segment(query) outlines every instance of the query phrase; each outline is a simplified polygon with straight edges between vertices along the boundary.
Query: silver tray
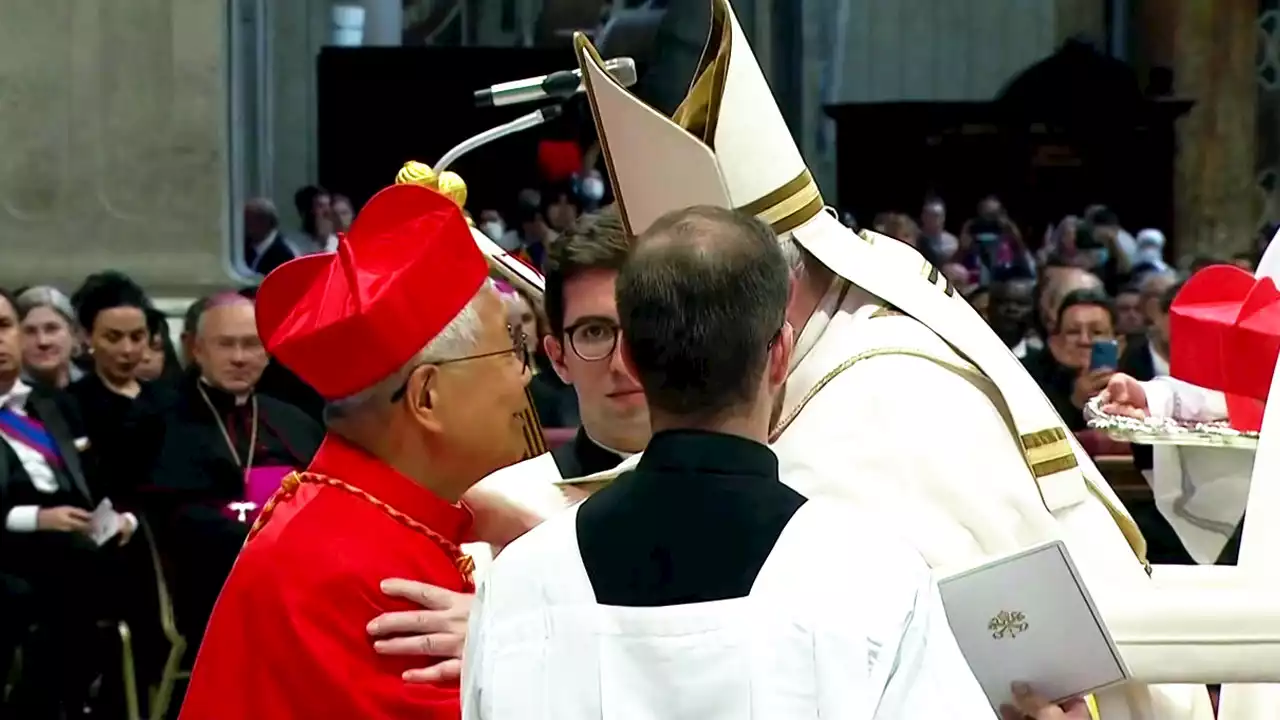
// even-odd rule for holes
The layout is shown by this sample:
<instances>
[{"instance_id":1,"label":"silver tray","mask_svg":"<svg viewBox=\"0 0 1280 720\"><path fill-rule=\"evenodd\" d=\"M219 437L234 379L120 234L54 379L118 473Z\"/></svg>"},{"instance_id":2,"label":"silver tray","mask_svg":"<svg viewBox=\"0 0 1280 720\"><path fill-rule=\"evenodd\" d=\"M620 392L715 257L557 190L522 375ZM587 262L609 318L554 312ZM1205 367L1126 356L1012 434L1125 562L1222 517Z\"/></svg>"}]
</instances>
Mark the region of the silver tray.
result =
<instances>
[{"instance_id":1,"label":"silver tray","mask_svg":"<svg viewBox=\"0 0 1280 720\"><path fill-rule=\"evenodd\" d=\"M1086 404L1084 414L1089 428L1103 432L1115 440L1146 445L1172 445L1190 447L1208 447L1253 450L1257 447L1258 433L1235 430L1225 421L1199 423L1183 421L1171 418L1152 418L1140 419L1103 413L1100 408L1100 397L1095 397Z\"/></svg>"}]
</instances>

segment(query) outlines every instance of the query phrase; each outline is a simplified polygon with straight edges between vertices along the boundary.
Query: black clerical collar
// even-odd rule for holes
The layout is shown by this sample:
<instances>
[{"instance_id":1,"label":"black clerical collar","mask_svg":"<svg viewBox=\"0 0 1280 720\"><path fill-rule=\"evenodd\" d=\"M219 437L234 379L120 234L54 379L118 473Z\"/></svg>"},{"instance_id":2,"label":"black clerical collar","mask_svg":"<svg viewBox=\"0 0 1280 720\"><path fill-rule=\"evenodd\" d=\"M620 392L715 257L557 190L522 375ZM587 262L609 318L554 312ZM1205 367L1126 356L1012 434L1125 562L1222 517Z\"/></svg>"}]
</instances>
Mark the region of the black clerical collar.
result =
<instances>
[{"instance_id":1,"label":"black clerical collar","mask_svg":"<svg viewBox=\"0 0 1280 720\"><path fill-rule=\"evenodd\" d=\"M237 403L236 397L231 393L213 385L201 377L197 381L195 392L203 391L215 408L224 415L232 413L241 407L248 407L249 403Z\"/></svg>"},{"instance_id":2,"label":"black clerical collar","mask_svg":"<svg viewBox=\"0 0 1280 720\"><path fill-rule=\"evenodd\" d=\"M653 435L636 468L643 473L665 474L673 472L722 474L744 476L756 476L778 480L778 458L768 446L741 436L700 430L666 430Z\"/></svg>"}]
</instances>

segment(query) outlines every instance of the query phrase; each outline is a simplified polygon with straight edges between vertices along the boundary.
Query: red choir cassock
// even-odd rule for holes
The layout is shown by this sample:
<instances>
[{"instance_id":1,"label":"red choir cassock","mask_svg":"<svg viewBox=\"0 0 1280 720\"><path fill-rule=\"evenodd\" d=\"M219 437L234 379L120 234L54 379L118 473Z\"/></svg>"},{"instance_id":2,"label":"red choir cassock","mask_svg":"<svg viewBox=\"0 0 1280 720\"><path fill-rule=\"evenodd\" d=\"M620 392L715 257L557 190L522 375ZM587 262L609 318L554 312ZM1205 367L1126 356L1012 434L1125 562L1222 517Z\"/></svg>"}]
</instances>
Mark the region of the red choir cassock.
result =
<instances>
[{"instance_id":1,"label":"red choir cassock","mask_svg":"<svg viewBox=\"0 0 1280 720\"><path fill-rule=\"evenodd\" d=\"M380 582L393 576L419 580L457 591L471 591L470 562L458 549L472 522L465 508L444 501L359 448L329 434L307 471L289 476L260 517L222 591L200 649L180 718L184 720L393 719L460 718L458 686L406 684L401 674L423 660L376 655L365 625L383 612L419 609L381 593ZM257 297L259 331L272 355L330 400L347 397L372 386L402 368L462 310L484 283L488 269L457 206L444 196L421 186L399 185L384 190L370 200L335 253L301 257L280 267L265 278Z\"/></svg>"}]
</instances>

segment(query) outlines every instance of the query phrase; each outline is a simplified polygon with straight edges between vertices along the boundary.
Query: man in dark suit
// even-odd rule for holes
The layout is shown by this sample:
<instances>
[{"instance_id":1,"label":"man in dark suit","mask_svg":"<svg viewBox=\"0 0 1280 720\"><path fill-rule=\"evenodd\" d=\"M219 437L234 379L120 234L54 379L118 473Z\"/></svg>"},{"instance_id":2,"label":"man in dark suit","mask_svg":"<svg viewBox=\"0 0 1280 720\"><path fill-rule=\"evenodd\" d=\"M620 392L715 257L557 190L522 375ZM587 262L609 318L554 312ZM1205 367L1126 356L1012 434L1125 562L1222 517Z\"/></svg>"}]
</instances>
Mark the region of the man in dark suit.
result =
<instances>
[{"instance_id":1,"label":"man in dark suit","mask_svg":"<svg viewBox=\"0 0 1280 720\"><path fill-rule=\"evenodd\" d=\"M26 385L19 377L18 322L11 296L0 290L0 450L4 472L0 479L0 509L5 525L0 534L0 571L30 585L36 603L39 634L28 646L26 681L18 690L21 717L34 719L83 711L96 667L94 653L87 649L99 619L115 611L103 603L115 594L104 592L117 577L117 549L129 540L138 524L134 515L115 513L118 535L100 545L90 537L92 512L98 502L82 464L77 439L81 437L79 415L69 397L54 390Z\"/></svg>"},{"instance_id":2,"label":"man in dark suit","mask_svg":"<svg viewBox=\"0 0 1280 720\"><path fill-rule=\"evenodd\" d=\"M249 270L260 275L266 275L272 270L299 255L279 230L279 221L278 214L273 204L265 198L257 198L247 201L244 208L244 255L245 263Z\"/></svg>"}]
</instances>

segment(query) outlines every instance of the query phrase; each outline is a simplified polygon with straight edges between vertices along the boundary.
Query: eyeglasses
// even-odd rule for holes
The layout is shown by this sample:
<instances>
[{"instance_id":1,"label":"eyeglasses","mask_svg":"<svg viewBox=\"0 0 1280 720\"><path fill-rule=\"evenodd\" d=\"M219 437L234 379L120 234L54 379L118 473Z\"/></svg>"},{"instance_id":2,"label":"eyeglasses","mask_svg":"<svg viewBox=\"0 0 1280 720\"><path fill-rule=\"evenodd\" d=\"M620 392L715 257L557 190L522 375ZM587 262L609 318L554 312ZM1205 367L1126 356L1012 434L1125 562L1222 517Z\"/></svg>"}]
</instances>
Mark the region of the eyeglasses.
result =
<instances>
[{"instance_id":1,"label":"eyeglasses","mask_svg":"<svg viewBox=\"0 0 1280 720\"><path fill-rule=\"evenodd\" d=\"M620 329L618 323L598 318L590 318L579 322L565 328L564 332L574 353L584 361L591 362L602 360L612 355L617 345Z\"/></svg>"},{"instance_id":2,"label":"eyeglasses","mask_svg":"<svg viewBox=\"0 0 1280 720\"><path fill-rule=\"evenodd\" d=\"M513 354L522 362L521 373L529 371L531 359L527 343L527 334L517 328L507 326L512 339L513 344L511 348L495 351L425 363L429 365L440 366L467 361ZM405 381L390 399L392 403L398 402L406 395L408 388L409 380L407 377Z\"/></svg>"}]
</instances>

